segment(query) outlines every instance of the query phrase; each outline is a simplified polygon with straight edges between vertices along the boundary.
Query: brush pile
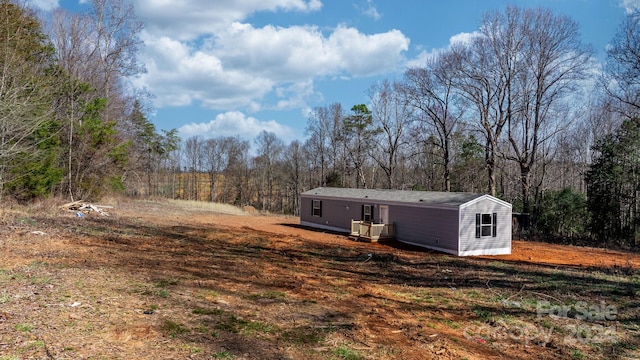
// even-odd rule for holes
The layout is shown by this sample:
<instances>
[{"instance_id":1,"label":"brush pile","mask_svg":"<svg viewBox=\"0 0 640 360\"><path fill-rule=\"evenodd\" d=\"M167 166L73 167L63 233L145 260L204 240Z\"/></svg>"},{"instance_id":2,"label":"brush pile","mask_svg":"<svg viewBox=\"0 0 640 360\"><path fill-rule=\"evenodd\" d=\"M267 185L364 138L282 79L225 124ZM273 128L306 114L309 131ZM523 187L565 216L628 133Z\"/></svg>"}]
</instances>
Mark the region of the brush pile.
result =
<instances>
[{"instance_id":1,"label":"brush pile","mask_svg":"<svg viewBox=\"0 0 640 360\"><path fill-rule=\"evenodd\" d=\"M102 216L109 216L109 213L102 209L108 209L113 208L112 206L96 205L89 203L84 202L83 200L80 200L69 203L60 206L61 209L63 209L74 212L80 217L82 217L86 214L94 212Z\"/></svg>"}]
</instances>

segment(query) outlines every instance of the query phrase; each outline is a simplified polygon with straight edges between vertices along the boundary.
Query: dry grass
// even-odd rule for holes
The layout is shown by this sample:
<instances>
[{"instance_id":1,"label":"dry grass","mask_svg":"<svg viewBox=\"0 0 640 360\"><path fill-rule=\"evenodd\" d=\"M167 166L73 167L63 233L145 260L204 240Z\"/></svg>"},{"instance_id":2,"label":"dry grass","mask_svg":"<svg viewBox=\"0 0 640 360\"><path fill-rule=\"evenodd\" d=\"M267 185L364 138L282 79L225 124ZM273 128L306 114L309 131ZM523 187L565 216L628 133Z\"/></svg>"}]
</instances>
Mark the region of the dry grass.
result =
<instances>
[{"instance_id":1,"label":"dry grass","mask_svg":"<svg viewBox=\"0 0 640 360\"><path fill-rule=\"evenodd\" d=\"M187 202L110 199L100 203L115 206L112 217L88 216L84 219L48 206L4 208L0 220L0 359L116 359L153 359L176 358L207 359L572 359L618 359L638 357L640 275L633 268L575 268L512 263L487 259L458 258L436 253L350 242L344 237L281 226L277 233L249 229L261 217L218 215L228 210ZM581 304L614 308L616 317L581 319ZM564 316L539 315L539 304L570 308ZM599 336L608 328L612 337Z\"/></svg>"},{"instance_id":2,"label":"dry grass","mask_svg":"<svg viewBox=\"0 0 640 360\"><path fill-rule=\"evenodd\" d=\"M223 214L244 216L248 214L238 207L232 205L219 203L197 201L187 200L167 200L168 204L176 207L181 209L190 210L210 211L211 212Z\"/></svg>"}]
</instances>

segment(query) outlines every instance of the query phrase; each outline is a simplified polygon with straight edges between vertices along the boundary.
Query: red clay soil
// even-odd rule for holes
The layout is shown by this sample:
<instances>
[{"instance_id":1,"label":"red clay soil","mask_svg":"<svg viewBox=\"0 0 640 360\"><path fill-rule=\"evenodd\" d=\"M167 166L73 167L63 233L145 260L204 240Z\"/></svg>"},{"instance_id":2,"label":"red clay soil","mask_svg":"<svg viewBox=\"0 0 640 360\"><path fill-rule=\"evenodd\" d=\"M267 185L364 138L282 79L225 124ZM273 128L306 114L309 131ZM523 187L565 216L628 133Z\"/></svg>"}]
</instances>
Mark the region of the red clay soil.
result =
<instances>
[{"instance_id":1,"label":"red clay soil","mask_svg":"<svg viewBox=\"0 0 640 360\"><path fill-rule=\"evenodd\" d=\"M511 255L497 256L492 256L492 258L509 261L513 261L540 264L573 266L596 267L621 267L640 268L640 254L623 252L596 248L552 244L536 242L517 241L513 241Z\"/></svg>"},{"instance_id":2,"label":"red clay soil","mask_svg":"<svg viewBox=\"0 0 640 360\"><path fill-rule=\"evenodd\" d=\"M559 245L537 242L513 240L511 255L481 256L485 258L525 263L549 265L558 265L584 267L627 267L640 269L640 254L589 247ZM338 242L344 247L346 235L337 234L319 231L312 231L299 226L299 218L295 217L269 216L256 216L206 215L193 217L189 220L196 222L222 224L231 228L245 228L283 235L294 235L311 240L327 242ZM422 250L414 247L410 247L413 251L431 251L426 249ZM389 246L374 243L370 246ZM399 246L402 251L409 247Z\"/></svg>"},{"instance_id":3,"label":"red clay soil","mask_svg":"<svg viewBox=\"0 0 640 360\"><path fill-rule=\"evenodd\" d=\"M434 251L393 243L366 243L351 241L346 235L300 227L298 217L248 215L242 216L193 211L182 212L140 205L118 207L114 221L86 221L66 216L56 219L70 228L67 232L52 226L46 235L36 235L28 225L45 226L26 217L22 225L0 230L0 284L10 284L0 291L0 359L19 358L71 359L84 358L159 359L163 358L308 359L348 358L322 348L339 349L344 342L371 355L366 359L496 359L585 358L582 352L572 352L560 341L541 346L510 341L490 343L481 338L465 338L463 325L481 324L491 330L485 318L495 304L474 299L481 292L493 293L504 282L501 295L511 294L507 300L516 300L518 285L509 288L511 278L502 273L492 284L482 279L485 262L473 259L456 268L429 267L428 258L438 257ZM491 259L534 265L538 264L583 267L640 267L640 254L514 240L512 255L484 257ZM248 337L236 331L225 331L241 319L247 324L273 324L285 330L279 336L265 331ZM320 332L328 324L337 328L311 351L297 331ZM451 300L453 305L475 300L477 307L459 307L430 303L431 298ZM519 308L506 308L499 302L499 311L511 314L512 322L527 315ZM434 282L439 286L410 290L403 281ZM633 284L607 284L623 294L637 291ZM337 260L318 261L314 254L325 250ZM398 283L374 281L397 274ZM359 257L377 253L381 259L372 261ZM295 340L279 340L268 337L289 337ZM291 347L298 335L302 344ZM455 288L469 284L465 293ZM479 291L470 288L480 280ZM619 309L622 317L632 310ZM390 348L400 353L382 353ZM222 329L215 336L211 329Z\"/></svg>"},{"instance_id":4,"label":"red clay soil","mask_svg":"<svg viewBox=\"0 0 640 360\"><path fill-rule=\"evenodd\" d=\"M512 244L512 255L487 256L481 257L499 260L537 264L588 267L621 267L640 268L640 254L588 247L583 247L514 240ZM294 217L266 216L253 216L249 218L241 216L217 215L213 218L208 216L192 218L192 220L207 223L215 222L233 228L246 228L285 235L295 235L306 239L327 242L339 242L341 246L348 246L349 242L345 242L346 235L335 234L319 231L312 231L298 226L300 218ZM415 251L431 251L416 248L400 246L404 251L408 248ZM372 247L389 247L385 245L373 243Z\"/></svg>"}]
</instances>

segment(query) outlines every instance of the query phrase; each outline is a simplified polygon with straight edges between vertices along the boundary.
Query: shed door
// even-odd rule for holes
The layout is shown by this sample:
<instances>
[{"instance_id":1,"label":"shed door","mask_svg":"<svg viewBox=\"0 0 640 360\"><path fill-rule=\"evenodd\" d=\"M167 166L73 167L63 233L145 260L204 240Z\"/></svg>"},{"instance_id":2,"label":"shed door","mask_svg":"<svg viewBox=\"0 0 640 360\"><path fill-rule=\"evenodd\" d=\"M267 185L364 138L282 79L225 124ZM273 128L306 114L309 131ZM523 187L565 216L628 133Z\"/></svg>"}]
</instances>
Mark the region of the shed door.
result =
<instances>
[{"instance_id":1,"label":"shed door","mask_svg":"<svg viewBox=\"0 0 640 360\"><path fill-rule=\"evenodd\" d=\"M386 224L388 224L389 220L389 216L388 211L389 213L388 206L386 205L380 205L379 208L379 223Z\"/></svg>"}]
</instances>

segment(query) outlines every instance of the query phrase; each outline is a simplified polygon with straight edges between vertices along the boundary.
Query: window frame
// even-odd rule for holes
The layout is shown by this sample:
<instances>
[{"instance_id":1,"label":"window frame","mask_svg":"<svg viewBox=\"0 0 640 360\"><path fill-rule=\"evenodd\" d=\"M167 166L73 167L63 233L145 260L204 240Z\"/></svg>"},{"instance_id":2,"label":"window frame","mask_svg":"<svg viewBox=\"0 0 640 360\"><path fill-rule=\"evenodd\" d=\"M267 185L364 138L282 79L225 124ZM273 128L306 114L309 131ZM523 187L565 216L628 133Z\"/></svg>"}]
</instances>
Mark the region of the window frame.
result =
<instances>
[{"instance_id":1,"label":"window frame","mask_svg":"<svg viewBox=\"0 0 640 360\"><path fill-rule=\"evenodd\" d=\"M488 237L492 236L493 230L493 223L492 214L482 213L481 216L481 237Z\"/></svg>"},{"instance_id":2,"label":"window frame","mask_svg":"<svg viewBox=\"0 0 640 360\"><path fill-rule=\"evenodd\" d=\"M315 217L322 217L322 200L314 199L312 199L312 216Z\"/></svg>"},{"instance_id":3,"label":"window frame","mask_svg":"<svg viewBox=\"0 0 640 360\"><path fill-rule=\"evenodd\" d=\"M369 222L374 222L374 205L368 204L363 204L362 207L362 221ZM367 214L367 210L368 208L368 212Z\"/></svg>"},{"instance_id":4,"label":"window frame","mask_svg":"<svg viewBox=\"0 0 640 360\"><path fill-rule=\"evenodd\" d=\"M497 213L476 213L476 232L475 237L480 238L497 237Z\"/></svg>"}]
</instances>

